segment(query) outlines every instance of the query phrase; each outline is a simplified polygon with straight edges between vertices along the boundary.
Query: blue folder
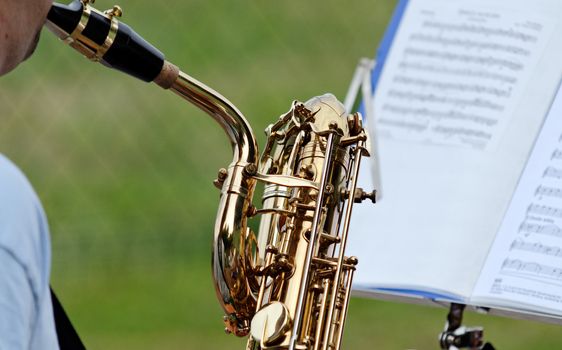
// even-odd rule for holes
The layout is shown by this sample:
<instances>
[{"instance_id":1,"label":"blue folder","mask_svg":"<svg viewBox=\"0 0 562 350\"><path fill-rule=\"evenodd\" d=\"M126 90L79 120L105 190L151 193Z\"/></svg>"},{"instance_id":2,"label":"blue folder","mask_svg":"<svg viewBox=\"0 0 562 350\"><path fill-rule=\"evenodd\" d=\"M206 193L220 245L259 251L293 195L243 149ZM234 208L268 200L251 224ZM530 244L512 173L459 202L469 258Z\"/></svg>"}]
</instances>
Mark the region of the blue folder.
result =
<instances>
[{"instance_id":1,"label":"blue folder","mask_svg":"<svg viewBox=\"0 0 562 350\"><path fill-rule=\"evenodd\" d=\"M410 0L399 0L391 18L391 20L387 28L375 55L376 65L372 73L372 91L376 91L376 87L378 83L381 73L387 57L400 23Z\"/></svg>"}]
</instances>

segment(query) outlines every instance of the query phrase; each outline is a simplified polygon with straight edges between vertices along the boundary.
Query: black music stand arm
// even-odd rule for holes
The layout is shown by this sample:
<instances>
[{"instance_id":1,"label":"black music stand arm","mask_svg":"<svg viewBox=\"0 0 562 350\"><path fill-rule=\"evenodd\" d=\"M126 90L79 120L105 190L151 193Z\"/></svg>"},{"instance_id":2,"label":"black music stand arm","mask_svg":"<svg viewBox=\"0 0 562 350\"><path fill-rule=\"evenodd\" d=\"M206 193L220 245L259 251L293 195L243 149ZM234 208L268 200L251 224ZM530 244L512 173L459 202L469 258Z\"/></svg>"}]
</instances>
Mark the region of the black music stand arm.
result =
<instances>
[{"instance_id":1,"label":"black music stand arm","mask_svg":"<svg viewBox=\"0 0 562 350\"><path fill-rule=\"evenodd\" d=\"M483 327L469 327L462 326L463 315L466 305L455 303L451 303L450 306L445 329L439 336L440 349L447 350L461 349L464 348L472 350L496 350L490 343L483 343Z\"/></svg>"}]
</instances>

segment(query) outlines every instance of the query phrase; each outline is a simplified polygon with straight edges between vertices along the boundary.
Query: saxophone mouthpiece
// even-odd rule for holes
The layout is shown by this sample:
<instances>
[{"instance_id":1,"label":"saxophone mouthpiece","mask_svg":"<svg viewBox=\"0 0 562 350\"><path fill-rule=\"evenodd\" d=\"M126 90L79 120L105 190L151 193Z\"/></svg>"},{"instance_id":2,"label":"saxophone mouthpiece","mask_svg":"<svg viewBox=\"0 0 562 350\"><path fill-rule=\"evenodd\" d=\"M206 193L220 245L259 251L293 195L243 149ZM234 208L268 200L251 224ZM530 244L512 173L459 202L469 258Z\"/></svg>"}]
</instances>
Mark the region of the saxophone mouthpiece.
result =
<instances>
[{"instance_id":1,"label":"saxophone mouthpiece","mask_svg":"<svg viewBox=\"0 0 562 350\"><path fill-rule=\"evenodd\" d=\"M118 5L109 10L102 12L90 6L91 0L75 0L68 5L54 3L47 16L46 26L57 36L92 61L97 61L109 67L126 73L146 82L155 82L165 88L169 88L178 76L179 70L172 64L166 61L163 54L139 35L127 25L116 19L121 16L123 11Z\"/></svg>"}]
</instances>

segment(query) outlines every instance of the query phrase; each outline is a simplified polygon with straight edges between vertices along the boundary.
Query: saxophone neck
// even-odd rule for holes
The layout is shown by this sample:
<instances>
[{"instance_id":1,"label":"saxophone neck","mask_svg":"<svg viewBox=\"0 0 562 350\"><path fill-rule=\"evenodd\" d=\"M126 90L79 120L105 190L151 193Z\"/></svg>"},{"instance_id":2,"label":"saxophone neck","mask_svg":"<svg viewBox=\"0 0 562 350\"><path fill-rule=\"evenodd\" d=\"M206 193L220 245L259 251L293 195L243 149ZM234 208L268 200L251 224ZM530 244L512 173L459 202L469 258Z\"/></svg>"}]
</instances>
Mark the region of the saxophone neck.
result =
<instances>
[{"instance_id":1,"label":"saxophone neck","mask_svg":"<svg viewBox=\"0 0 562 350\"><path fill-rule=\"evenodd\" d=\"M258 146L253 132L249 124L243 115L231 102L214 90L185 73L179 71L177 77L170 86L169 89L198 107L204 111L219 123L229 138L233 151L233 165L238 165L257 164L258 156Z\"/></svg>"},{"instance_id":2,"label":"saxophone neck","mask_svg":"<svg viewBox=\"0 0 562 350\"><path fill-rule=\"evenodd\" d=\"M48 14L46 26L62 40L91 60L126 73L146 82L154 82L165 89L170 89L186 100L194 104L215 119L225 131L230 140L234 155L233 163L243 165L251 163L257 165L258 153L257 142L249 124L240 111L228 100L212 89L181 71L177 67L166 60L161 52L145 40L127 25L117 20L122 14L121 8L116 6L102 13L91 6L89 0L75 0L68 5L54 3Z\"/></svg>"}]
</instances>

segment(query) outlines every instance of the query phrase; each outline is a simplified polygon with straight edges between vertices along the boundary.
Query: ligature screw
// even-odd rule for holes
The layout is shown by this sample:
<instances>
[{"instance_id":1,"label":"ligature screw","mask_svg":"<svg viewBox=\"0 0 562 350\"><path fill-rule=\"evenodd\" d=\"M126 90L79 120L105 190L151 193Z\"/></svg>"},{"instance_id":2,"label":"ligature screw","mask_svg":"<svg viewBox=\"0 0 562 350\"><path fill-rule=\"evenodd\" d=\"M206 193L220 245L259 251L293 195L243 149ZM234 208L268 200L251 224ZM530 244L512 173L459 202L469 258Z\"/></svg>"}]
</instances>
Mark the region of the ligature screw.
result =
<instances>
[{"instance_id":1,"label":"ligature screw","mask_svg":"<svg viewBox=\"0 0 562 350\"><path fill-rule=\"evenodd\" d=\"M118 5L114 5L113 8L105 11L104 12L109 18L110 19L114 17L118 17L119 18L122 16L123 12L122 8ZM93 3L95 1L89 0L90 1Z\"/></svg>"}]
</instances>

